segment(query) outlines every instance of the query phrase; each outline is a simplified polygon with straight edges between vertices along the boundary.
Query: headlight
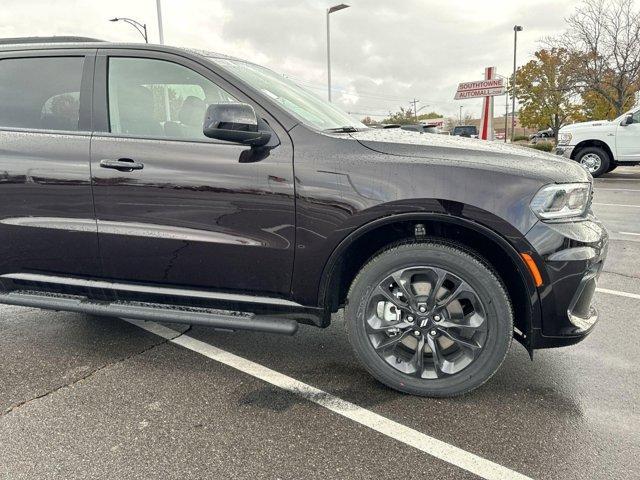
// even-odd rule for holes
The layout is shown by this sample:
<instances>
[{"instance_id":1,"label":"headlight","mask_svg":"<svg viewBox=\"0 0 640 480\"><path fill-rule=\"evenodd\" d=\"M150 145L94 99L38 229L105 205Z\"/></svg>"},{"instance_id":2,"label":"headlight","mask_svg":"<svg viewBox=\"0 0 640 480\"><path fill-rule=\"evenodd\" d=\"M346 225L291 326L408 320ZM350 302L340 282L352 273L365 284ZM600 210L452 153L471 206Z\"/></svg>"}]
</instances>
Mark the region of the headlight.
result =
<instances>
[{"instance_id":1,"label":"headlight","mask_svg":"<svg viewBox=\"0 0 640 480\"><path fill-rule=\"evenodd\" d=\"M531 201L530 205L533 212L541 219L553 219L577 217L584 215L588 207L590 199L591 187L590 183L572 183L570 184L558 184L548 185L540 189Z\"/></svg>"},{"instance_id":2,"label":"headlight","mask_svg":"<svg viewBox=\"0 0 640 480\"><path fill-rule=\"evenodd\" d=\"M558 136L558 145L568 145L571 141L572 137L571 133L566 133L568 132L562 133L561 131Z\"/></svg>"}]
</instances>

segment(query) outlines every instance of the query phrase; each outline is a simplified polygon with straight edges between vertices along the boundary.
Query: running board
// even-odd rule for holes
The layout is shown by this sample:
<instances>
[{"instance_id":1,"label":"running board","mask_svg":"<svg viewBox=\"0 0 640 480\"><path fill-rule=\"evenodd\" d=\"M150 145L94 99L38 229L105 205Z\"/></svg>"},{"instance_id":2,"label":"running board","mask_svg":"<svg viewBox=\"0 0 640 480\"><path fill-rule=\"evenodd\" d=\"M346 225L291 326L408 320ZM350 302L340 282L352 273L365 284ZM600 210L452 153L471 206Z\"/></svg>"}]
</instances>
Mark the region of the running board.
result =
<instances>
[{"instance_id":1,"label":"running board","mask_svg":"<svg viewBox=\"0 0 640 480\"><path fill-rule=\"evenodd\" d=\"M0 303L21 306L64 311L69 311L94 315L151 321L181 323L205 326L228 330L248 330L289 335L295 334L298 328L298 322L294 320L268 316L260 316L244 312L236 312L201 308L163 305L140 302L107 302L94 300L81 296L45 293L33 291L18 290L0 294Z\"/></svg>"}]
</instances>

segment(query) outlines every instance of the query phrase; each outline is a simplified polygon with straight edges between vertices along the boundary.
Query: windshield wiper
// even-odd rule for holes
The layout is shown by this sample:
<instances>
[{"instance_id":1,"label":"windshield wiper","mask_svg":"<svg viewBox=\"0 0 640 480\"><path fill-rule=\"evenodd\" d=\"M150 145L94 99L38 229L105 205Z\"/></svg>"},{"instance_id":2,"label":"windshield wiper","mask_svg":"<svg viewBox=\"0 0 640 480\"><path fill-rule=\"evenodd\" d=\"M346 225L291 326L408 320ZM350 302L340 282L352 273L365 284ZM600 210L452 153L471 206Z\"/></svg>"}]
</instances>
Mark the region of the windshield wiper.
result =
<instances>
[{"instance_id":1,"label":"windshield wiper","mask_svg":"<svg viewBox=\"0 0 640 480\"><path fill-rule=\"evenodd\" d=\"M351 133L356 132L359 130L358 129L352 126L342 126L344 127L339 127L326 129L324 130L325 132L338 133Z\"/></svg>"}]
</instances>

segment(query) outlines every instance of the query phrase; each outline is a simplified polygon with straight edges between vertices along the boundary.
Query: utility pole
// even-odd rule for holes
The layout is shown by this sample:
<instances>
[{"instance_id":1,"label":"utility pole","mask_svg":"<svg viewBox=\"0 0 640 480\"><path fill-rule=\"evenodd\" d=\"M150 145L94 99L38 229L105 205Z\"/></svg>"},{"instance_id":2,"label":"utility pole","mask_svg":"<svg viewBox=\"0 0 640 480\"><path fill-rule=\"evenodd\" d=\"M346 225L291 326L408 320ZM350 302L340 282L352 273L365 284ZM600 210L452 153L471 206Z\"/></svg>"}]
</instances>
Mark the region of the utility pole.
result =
<instances>
[{"instance_id":1,"label":"utility pole","mask_svg":"<svg viewBox=\"0 0 640 480\"><path fill-rule=\"evenodd\" d=\"M463 107L461 104L459 107L459 125L462 125L462 113Z\"/></svg>"},{"instance_id":2,"label":"utility pole","mask_svg":"<svg viewBox=\"0 0 640 480\"><path fill-rule=\"evenodd\" d=\"M417 107L417 103L419 103L421 101L414 98L412 102L411 100L409 103L414 106L413 107L415 122L418 123L418 118L417 111L418 113Z\"/></svg>"},{"instance_id":3,"label":"utility pole","mask_svg":"<svg viewBox=\"0 0 640 480\"><path fill-rule=\"evenodd\" d=\"M515 120L515 114L516 92L516 64L517 42L517 36L518 32L522 31L523 27L519 25L515 25L513 28L514 32L514 43L513 66L513 75L512 84L513 88L512 97L512 122L511 141L513 142L514 138L516 121Z\"/></svg>"}]
</instances>

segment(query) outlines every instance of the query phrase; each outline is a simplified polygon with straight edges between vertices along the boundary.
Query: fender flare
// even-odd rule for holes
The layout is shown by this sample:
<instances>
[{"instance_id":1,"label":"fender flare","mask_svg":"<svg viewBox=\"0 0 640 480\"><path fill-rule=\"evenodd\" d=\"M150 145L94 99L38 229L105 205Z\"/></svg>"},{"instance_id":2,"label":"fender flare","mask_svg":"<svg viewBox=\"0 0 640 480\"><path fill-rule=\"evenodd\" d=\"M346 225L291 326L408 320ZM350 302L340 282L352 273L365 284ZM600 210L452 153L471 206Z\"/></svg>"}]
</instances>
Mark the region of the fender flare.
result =
<instances>
[{"instance_id":1,"label":"fender flare","mask_svg":"<svg viewBox=\"0 0 640 480\"><path fill-rule=\"evenodd\" d=\"M418 211L395 214L379 218L360 226L341 241L331 254L323 269L318 296L321 306L326 306L329 286L336 267L343 254L352 243L363 235L379 227L393 223L404 221L435 221L457 225L474 230L478 233L487 237L502 249L516 266L519 274L527 290L527 295L530 300L530 330L540 324L541 312L539 295L529 271L520 255L521 252L531 251L526 248L527 243L522 234L522 244L519 250L500 234L480 223L471 219L444 213ZM527 334L527 340L531 337ZM525 347L530 348L525 343Z\"/></svg>"}]
</instances>

